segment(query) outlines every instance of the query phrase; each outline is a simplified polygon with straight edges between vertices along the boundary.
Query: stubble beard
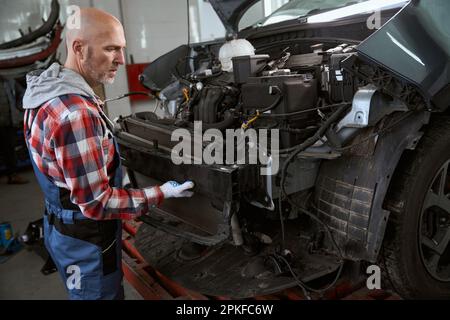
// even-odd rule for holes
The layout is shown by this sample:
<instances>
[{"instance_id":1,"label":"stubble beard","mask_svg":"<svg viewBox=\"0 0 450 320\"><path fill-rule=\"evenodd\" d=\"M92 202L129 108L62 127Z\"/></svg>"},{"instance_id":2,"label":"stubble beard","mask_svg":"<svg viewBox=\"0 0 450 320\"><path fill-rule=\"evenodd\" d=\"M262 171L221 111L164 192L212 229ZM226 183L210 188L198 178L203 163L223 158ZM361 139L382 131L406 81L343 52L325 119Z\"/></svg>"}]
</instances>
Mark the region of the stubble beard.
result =
<instances>
[{"instance_id":1,"label":"stubble beard","mask_svg":"<svg viewBox=\"0 0 450 320\"><path fill-rule=\"evenodd\" d=\"M113 84L115 77L111 77L108 75L108 71L104 72L95 72L96 68L92 63L92 53L88 48L88 54L85 65L85 69L88 74L88 76L92 79L97 83L106 84Z\"/></svg>"}]
</instances>

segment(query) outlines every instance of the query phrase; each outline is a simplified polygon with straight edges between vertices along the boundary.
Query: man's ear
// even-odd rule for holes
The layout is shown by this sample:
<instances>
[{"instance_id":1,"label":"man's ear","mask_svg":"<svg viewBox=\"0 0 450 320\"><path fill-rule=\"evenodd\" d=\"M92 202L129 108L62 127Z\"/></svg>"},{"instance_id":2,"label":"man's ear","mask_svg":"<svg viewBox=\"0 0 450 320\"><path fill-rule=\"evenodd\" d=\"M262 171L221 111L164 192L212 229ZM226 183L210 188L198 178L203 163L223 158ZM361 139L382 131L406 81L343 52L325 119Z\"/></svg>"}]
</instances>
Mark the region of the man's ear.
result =
<instances>
[{"instance_id":1,"label":"man's ear","mask_svg":"<svg viewBox=\"0 0 450 320\"><path fill-rule=\"evenodd\" d=\"M84 45L82 41L77 39L72 42L72 49L75 55L76 56L77 56L81 59L85 58L84 57Z\"/></svg>"}]
</instances>

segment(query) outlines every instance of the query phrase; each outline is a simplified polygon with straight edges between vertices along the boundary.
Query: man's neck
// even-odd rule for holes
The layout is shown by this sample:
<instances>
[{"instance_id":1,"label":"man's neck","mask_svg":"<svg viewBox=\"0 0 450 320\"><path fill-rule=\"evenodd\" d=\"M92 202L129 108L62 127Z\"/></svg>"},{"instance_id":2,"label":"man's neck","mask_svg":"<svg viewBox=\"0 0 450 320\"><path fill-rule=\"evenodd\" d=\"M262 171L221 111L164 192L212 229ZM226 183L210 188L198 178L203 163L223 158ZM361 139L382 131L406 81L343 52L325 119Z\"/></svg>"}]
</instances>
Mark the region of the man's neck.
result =
<instances>
[{"instance_id":1,"label":"man's neck","mask_svg":"<svg viewBox=\"0 0 450 320\"><path fill-rule=\"evenodd\" d=\"M94 90L95 90L96 86L94 83L91 82L87 76L85 76L78 64L73 62L68 59L67 59L63 67L71 70L77 73L82 76L89 86Z\"/></svg>"},{"instance_id":2,"label":"man's neck","mask_svg":"<svg viewBox=\"0 0 450 320\"><path fill-rule=\"evenodd\" d=\"M65 68L69 69L75 72L76 72L85 78L82 74L78 67L75 63L72 63L68 60L67 59L64 65L63 64L64 68Z\"/></svg>"}]
</instances>

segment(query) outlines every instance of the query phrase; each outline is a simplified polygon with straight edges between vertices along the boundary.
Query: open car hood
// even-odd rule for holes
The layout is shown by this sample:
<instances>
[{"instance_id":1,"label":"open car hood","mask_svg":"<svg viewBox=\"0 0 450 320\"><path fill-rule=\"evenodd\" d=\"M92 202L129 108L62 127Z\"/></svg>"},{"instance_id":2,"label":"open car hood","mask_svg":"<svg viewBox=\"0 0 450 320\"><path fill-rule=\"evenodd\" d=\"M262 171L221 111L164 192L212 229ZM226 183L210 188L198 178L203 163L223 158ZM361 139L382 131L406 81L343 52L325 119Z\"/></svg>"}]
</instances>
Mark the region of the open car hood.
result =
<instances>
[{"instance_id":1,"label":"open car hood","mask_svg":"<svg viewBox=\"0 0 450 320\"><path fill-rule=\"evenodd\" d=\"M237 33L238 29L238 24L240 19L245 12L255 3L260 0L209 0L210 3L220 19L223 23L228 32L232 32Z\"/></svg>"},{"instance_id":2,"label":"open car hood","mask_svg":"<svg viewBox=\"0 0 450 320\"><path fill-rule=\"evenodd\" d=\"M431 107L444 110L450 103L450 21L446 16L450 10L450 0L413 0L380 29L364 41L356 48L360 55L386 68L417 86Z\"/></svg>"}]
</instances>

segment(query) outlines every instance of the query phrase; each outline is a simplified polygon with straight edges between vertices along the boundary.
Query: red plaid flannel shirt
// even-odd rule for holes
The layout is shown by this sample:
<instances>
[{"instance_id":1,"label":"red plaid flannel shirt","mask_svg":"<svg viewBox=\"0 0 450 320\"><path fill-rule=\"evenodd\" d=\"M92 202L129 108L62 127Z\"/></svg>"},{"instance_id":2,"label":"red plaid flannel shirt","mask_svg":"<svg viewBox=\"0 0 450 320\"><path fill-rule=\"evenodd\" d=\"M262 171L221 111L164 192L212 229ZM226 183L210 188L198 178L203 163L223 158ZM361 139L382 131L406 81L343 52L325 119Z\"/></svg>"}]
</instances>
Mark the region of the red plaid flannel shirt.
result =
<instances>
[{"instance_id":1,"label":"red plaid flannel shirt","mask_svg":"<svg viewBox=\"0 0 450 320\"><path fill-rule=\"evenodd\" d=\"M114 177L114 160L115 148L112 134L106 125L100 114L101 110L93 101L78 95L65 95L53 99L37 109L26 110L25 120L29 112L28 123L24 123L25 134L34 117L29 141L29 146L33 159L40 171L58 187L68 189L70 193L70 201L79 206L83 215L91 219L99 220L108 219L130 219L147 212L150 205L157 205L163 200L163 194L158 186L141 189L132 189L114 188L109 185L109 179Z\"/></svg>"}]
</instances>

